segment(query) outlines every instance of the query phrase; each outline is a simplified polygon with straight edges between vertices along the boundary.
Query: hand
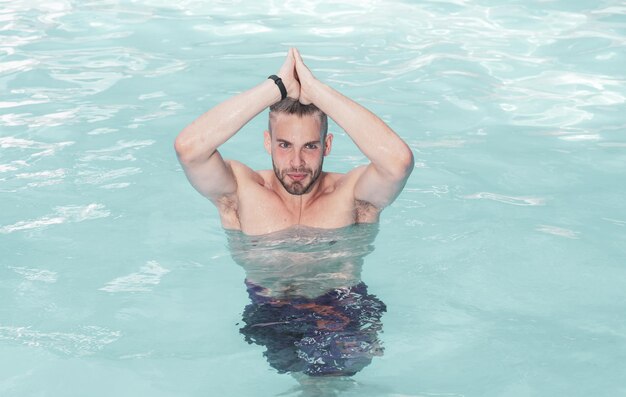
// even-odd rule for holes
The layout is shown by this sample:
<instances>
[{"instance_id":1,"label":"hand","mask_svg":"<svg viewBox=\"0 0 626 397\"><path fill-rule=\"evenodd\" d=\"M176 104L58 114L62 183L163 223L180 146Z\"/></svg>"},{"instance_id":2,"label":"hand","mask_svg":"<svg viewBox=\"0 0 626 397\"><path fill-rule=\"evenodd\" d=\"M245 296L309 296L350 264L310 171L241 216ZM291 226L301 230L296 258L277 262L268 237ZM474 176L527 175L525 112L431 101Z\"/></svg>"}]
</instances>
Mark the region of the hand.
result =
<instances>
[{"instance_id":1,"label":"hand","mask_svg":"<svg viewBox=\"0 0 626 397\"><path fill-rule=\"evenodd\" d=\"M288 53L286 59L284 63L279 70L278 75L281 79L287 91L287 96L294 99L298 100L300 97L300 92L301 90L299 81L296 74L294 53L294 49L292 47Z\"/></svg>"},{"instance_id":2,"label":"hand","mask_svg":"<svg viewBox=\"0 0 626 397\"><path fill-rule=\"evenodd\" d=\"M296 77L298 80L300 85L299 102L305 105L310 104L313 102L312 98L314 86L317 82L317 80L307 66L305 65L299 52L296 48L292 49L293 53L295 62Z\"/></svg>"}]
</instances>

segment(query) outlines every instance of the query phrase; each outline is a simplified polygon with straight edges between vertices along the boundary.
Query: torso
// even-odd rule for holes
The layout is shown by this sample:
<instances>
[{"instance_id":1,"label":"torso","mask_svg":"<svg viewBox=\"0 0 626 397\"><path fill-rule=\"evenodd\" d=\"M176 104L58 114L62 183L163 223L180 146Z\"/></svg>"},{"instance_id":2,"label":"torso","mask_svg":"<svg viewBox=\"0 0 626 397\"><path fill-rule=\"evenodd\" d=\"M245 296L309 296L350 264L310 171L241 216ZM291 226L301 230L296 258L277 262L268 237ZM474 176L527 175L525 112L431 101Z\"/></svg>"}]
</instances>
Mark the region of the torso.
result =
<instances>
[{"instance_id":1,"label":"torso","mask_svg":"<svg viewBox=\"0 0 626 397\"><path fill-rule=\"evenodd\" d=\"M361 280L361 272L365 257L375 249L373 245L378 229L377 224L364 224L335 229L322 229L296 226L274 233L258 236L250 236L238 231L227 231L229 248L233 259L245 270L247 281L263 288L262 295L283 298L298 296L314 298L334 289L357 285Z\"/></svg>"},{"instance_id":2,"label":"torso","mask_svg":"<svg viewBox=\"0 0 626 397\"><path fill-rule=\"evenodd\" d=\"M239 230L249 235L260 235L274 232L298 225L328 229L335 229L358 223L373 223L378 221L379 210L368 203L354 200L354 184L362 169L357 169L349 174L323 173L320 177L320 187L315 199L306 206L288 206L274 190L272 185L276 180L272 170L254 171L239 162L232 161L231 166L236 177L238 186L237 193L231 197L225 197L217 203L224 229Z\"/></svg>"}]
</instances>

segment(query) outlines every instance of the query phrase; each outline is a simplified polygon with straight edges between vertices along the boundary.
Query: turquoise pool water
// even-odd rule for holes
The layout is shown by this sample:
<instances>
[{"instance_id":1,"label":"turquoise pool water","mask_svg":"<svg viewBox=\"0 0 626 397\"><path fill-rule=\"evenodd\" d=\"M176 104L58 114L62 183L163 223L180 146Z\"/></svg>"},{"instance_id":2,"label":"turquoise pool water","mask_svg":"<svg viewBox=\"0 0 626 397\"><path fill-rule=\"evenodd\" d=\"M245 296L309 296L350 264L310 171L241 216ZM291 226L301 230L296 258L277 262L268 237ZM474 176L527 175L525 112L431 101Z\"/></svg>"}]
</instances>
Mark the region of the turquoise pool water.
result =
<instances>
[{"instance_id":1,"label":"turquoise pool water","mask_svg":"<svg viewBox=\"0 0 626 397\"><path fill-rule=\"evenodd\" d=\"M611 396L626 395L624 364L626 357L626 116L626 8L621 1L320 1L299 2L107 1L0 1L0 396ZM231 255L233 246L220 226L215 209L189 186L172 150L175 135L204 110L276 73L289 46L297 46L316 76L379 114L415 149L416 167L400 198L384 213L373 243L354 245L362 261L357 277L386 306L376 330L383 352L350 378L316 378L297 373L280 373L265 358L266 346L247 342L242 332L244 310L250 303L244 280L246 273ZM266 118L262 113L222 148L225 157L244 159L254 168L270 168L269 159L261 147ZM336 141L326 169L345 171L366 161L346 135L332 123Z\"/></svg>"}]
</instances>

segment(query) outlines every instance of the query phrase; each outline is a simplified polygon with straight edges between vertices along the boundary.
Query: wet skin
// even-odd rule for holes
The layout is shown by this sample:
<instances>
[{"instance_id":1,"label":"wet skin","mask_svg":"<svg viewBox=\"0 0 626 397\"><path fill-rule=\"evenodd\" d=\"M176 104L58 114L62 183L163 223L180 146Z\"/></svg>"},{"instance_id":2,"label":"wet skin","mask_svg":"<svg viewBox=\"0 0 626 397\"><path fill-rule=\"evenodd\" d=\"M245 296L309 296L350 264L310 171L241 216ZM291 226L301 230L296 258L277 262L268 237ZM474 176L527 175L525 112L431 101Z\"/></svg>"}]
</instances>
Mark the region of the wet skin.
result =
<instances>
[{"instance_id":1,"label":"wet skin","mask_svg":"<svg viewBox=\"0 0 626 397\"><path fill-rule=\"evenodd\" d=\"M321 174L324 156L329 154L332 142L332 134L327 135L323 141L321 135L319 118L315 116L306 116L300 117L296 115L278 114L272 124L272 132L265 132L265 148L271 154L274 172L276 177L287 192L293 195L302 195L310 192Z\"/></svg>"}]
</instances>

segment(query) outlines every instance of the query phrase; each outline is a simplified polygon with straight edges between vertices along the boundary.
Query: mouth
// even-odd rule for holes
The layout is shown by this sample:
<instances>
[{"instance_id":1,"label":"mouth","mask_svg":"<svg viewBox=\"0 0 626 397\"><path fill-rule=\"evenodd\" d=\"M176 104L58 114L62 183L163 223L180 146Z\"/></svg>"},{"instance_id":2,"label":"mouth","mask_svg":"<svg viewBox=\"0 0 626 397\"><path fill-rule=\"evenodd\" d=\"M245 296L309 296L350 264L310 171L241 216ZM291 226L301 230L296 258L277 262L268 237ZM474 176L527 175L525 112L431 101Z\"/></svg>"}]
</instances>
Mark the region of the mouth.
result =
<instances>
[{"instance_id":1,"label":"mouth","mask_svg":"<svg viewBox=\"0 0 626 397\"><path fill-rule=\"evenodd\" d=\"M301 180L305 179L308 174L306 173L287 173L287 176L291 179L296 182L303 181Z\"/></svg>"}]
</instances>

